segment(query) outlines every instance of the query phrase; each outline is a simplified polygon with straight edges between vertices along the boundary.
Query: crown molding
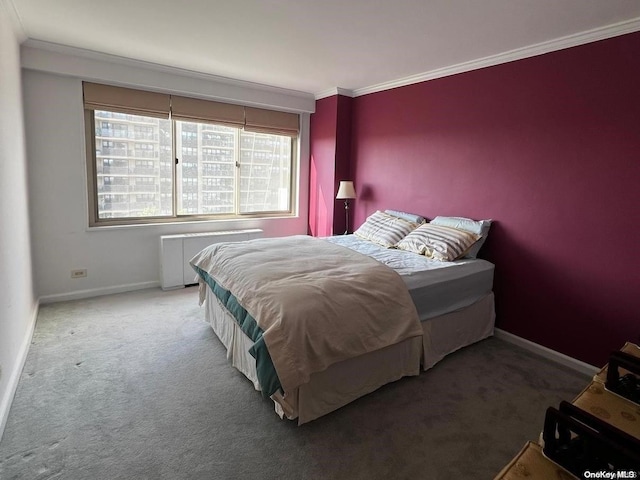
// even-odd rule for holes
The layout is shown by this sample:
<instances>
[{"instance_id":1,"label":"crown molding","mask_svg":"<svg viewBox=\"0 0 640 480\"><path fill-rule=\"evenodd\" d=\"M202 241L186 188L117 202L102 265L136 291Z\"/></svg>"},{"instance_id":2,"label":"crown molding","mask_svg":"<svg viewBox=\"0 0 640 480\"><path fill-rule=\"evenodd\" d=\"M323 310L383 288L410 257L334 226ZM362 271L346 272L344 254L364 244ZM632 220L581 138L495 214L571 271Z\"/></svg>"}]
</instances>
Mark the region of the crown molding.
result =
<instances>
[{"instance_id":1,"label":"crown molding","mask_svg":"<svg viewBox=\"0 0 640 480\"><path fill-rule=\"evenodd\" d=\"M30 48L106 62L132 67L141 68L243 88L249 88L277 94L317 100L336 95L356 97L466 72L510 62L614 37L640 31L640 17L571 35L450 66L444 67L386 82L356 89L348 89L337 87L325 90L315 94L225 77L108 54L29 38L12 0L0 0L0 5L7 13L19 42Z\"/></svg>"},{"instance_id":2,"label":"crown molding","mask_svg":"<svg viewBox=\"0 0 640 480\"><path fill-rule=\"evenodd\" d=\"M43 52L68 58L77 58L104 64L112 64L129 68L157 72L169 75L233 87L300 99L302 101L314 100L313 94L296 90L289 89L243 80L236 79L165 65L79 48L30 38L22 44L23 53L22 58L22 68L48 71L52 73L65 74L61 71L57 71L45 62L41 56L33 55L32 52ZM68 72L73 76L74 72Z\"/></svg>"},{"instance_id":3,"label":"crown molding","mask_svg":"<svg viewBox=\"0 0 640 480\"><path fill-rule=\"evenodd\" d=\"M18 42L21 43L27 40L28 36L25 29L21 18L12 0L0 0L0 9L6 12L13 29L15 35Z\"/></svg>"},{"instance_id":4,"label":"crown molding","mask_svg":"<svg viewBox=\"0 0 640 480\"><path fill-rule=\"evenodd\" d=\"M315 94L315 100L319 100L325 98L336 95L341 95L349 97L353 97L354 95L352 90L347 89L339 87L335 87Z\"/></svg>"},{"instance_id":5,"label":"crown molding","mask_svg":"<svg viewBox=\"0 0 640 480\"><path fill-rule=\"evenodd\" d=\"M527 58L577 46L626 34L640 31L640 17L629 20L544 42L520 48L451 66L441 68L395 80L352 90L352 96L356 97L444 77Z\"/></svg>"}]
</instances>

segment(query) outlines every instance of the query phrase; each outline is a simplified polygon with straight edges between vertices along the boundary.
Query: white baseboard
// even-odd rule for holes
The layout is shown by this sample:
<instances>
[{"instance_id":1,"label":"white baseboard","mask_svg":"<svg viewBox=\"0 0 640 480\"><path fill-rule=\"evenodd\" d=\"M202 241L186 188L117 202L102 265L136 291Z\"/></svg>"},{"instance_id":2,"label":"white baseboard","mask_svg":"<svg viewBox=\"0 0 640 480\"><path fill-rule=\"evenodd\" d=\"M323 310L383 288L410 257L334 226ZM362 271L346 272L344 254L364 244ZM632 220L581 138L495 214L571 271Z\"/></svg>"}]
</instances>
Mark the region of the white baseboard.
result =
<instances>
[{"instance_id":1,"label":"white baseboard","mask_svg":"<svg viewBox=\"0 0 640 480\"><path fill-rule=\"evenodd\" d=\"M601 369L591 365L553 350L520 337L495 327L495 337L516 345L536 354L591 377Z\"/></svg>"},{"instance_id":2,"label":"white baseboard","mask_svg":"<svg viewBox=\"0 0 640 480\"><path fill-rule=\"evenodd\" d=\"M34 332L40 304L38 299L34 306L25 335L17 355L17 359L11 372L9 378L6 391L2 399L0 399L0 441L1 441L8 418L9 413L18 385L25 363Z\"/></svg>"},{"instance_id":3,"label":"white baseboard","mask_svg":"<svg viewBox=\"0 0 640 480\"><path fill-rule=\"evenodd\" d=\"M148 282L144 282L120 285L116 286L82 290L75 291L61 294L45 295L40 297L40 304L45 304L57 302L82 299L113 294L145 289L160 287L160 281L150 281Z\"/></svg>"}]
</instances>

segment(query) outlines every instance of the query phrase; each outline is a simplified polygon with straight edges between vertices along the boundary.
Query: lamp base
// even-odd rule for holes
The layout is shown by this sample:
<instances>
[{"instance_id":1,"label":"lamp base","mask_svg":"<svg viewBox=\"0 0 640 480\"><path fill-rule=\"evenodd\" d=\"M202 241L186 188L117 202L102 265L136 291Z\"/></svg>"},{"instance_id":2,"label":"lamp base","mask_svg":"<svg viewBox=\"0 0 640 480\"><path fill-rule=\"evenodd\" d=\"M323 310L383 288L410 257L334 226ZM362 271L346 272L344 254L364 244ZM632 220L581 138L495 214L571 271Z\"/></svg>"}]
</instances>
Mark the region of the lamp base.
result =
<instances>
[{"instance_id":1,"label":"lamp base","mask_svg":"<svg viewBox=\"0 0 640 480\"><path fill-rule=\"evenodd\" d=\"M345 235L349 234L349 205L348 200L345 200L345 231L343 235Z\"/></svg>"}]
</instances>

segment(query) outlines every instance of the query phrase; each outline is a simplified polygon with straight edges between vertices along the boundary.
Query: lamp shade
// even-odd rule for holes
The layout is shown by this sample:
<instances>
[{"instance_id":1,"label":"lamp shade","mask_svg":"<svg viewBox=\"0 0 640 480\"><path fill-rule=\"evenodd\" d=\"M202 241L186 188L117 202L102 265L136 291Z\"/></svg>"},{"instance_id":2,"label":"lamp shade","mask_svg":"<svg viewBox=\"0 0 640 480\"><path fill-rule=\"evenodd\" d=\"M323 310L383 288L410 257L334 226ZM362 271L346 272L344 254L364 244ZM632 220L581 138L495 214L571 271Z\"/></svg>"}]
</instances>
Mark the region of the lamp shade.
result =
<instances>
[{"instance_id":1,"label":"lamp shade","mask_svg":"<svg viewBox=\"0 0 640 480\"><path fill-rule=\"evenodd\" d=\"M352 199L356 198L356 194L354 186L353 181L340 181L339 188L335 199Z\"/></svg>"}]
</instances>

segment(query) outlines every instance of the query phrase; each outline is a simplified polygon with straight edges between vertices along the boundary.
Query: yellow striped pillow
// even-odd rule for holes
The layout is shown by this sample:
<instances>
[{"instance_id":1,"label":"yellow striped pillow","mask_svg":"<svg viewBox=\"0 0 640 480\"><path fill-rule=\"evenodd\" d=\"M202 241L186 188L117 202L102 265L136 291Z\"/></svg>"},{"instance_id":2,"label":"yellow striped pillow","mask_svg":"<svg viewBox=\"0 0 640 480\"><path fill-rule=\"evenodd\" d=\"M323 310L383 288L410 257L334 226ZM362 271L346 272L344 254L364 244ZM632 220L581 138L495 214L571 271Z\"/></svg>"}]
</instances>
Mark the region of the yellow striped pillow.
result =
<instances>
[{"instance_id":1,"label":"yellow striped pillow","mask_svg":"<svg viewBox=\"0 0 640 480\"><path fill-rule=\"evenodd\" d=\"M410 233L397 244L397 248L423 255L429 258L440 261L452 261L463 256L471 246L482 237L478 234L450 227L428 224L424 224Z\"/></svg>"}]
</instances>

